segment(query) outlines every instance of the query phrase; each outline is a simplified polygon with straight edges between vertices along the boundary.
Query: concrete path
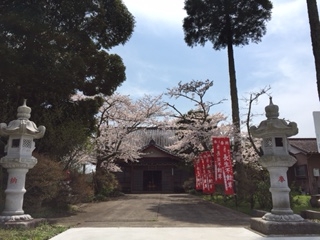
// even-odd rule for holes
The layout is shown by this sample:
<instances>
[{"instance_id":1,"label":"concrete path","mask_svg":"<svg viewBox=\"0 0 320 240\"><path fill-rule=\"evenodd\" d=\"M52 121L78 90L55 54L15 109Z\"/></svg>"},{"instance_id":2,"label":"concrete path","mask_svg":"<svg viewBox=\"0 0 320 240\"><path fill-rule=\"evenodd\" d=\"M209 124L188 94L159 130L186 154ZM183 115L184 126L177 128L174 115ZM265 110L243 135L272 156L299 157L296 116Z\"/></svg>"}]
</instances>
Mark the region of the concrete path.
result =
<instances>
[{"instance_id":1,"label":"concrete path","mask_svg":"<svg viewBox=\"0 0 320 240\"><path fill-rule=\"evenodd\" d=\"M131 194L119 199L106 202L92 204L88 204L81 208L79 213L71 217L56 219L57 223L61 225L70 226L70 229L51 239L54 240L80 240L90 239L97 240L101 239L120 240L144 240L142 239L154 240L203 239L201 240L213 239L232 240L237 239L256 240L265 238L262 235L255 233L249 229L249 224L250 216L204 201L197 197L186 194L149 194L135 195ZM284 240L288 239L299 240L305 239L310 240L320 239L320 236L305 236L301 237L268 237L268 240Z\"/></svg>"}]
</instances>

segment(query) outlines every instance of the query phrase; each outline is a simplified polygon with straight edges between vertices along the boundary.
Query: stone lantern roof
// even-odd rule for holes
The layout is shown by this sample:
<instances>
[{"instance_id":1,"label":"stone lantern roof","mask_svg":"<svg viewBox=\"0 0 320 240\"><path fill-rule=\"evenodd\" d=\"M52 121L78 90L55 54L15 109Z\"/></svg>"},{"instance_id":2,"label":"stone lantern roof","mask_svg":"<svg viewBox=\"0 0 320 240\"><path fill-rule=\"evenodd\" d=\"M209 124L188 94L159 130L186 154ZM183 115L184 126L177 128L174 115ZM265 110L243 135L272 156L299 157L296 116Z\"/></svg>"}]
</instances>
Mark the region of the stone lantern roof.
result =
<instances>
[{"instance_id":1,"label":"stone lantern roof","mask_svg":"<svg viewBox=\"0 0 320 240\"><path fill-rule=\"evenodd\" d=\"M285 120L281 119L278 118L279 114L279 108L278 106L273 104L272 99L272 97L270 97L270 101L269 105L265 107L265 109L267 120L262 121L258 127L254 126L250 127L250 131L253 137L262 138L270 136L280 135L284 135L288 137L292 136L297 134L298 132L297 124L294 122L287 123Z\"/></svg>"},{"instance_id":2,"label":"stone lantern roof","mask_svg":"<svg viewBox=\"0 0 320 240\"><path fill-rule=\"evenodd\" d=\"M17 117L18 119L11 121L8 125L4 123L0 123L0 135L4 136L11 135L21 135L30 136L36 139L42 138L44 136L46 128L42 126L37 127L35 123L34 122L29 120L31 116L31 108L26 105L26 101L25 99L23 105L18 107L17 112Z\"/></svg>"}]
</instances>

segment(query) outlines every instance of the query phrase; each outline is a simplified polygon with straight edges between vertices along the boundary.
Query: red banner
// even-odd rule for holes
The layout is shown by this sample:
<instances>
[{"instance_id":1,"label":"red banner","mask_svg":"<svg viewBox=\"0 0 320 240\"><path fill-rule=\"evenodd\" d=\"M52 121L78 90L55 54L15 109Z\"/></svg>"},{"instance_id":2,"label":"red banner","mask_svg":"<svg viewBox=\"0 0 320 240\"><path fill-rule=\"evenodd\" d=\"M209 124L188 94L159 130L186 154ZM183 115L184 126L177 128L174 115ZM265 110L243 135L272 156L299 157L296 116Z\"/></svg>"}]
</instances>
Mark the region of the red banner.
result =
<instances>
[{"instance_id":1,"label":"red banner","mask_svg":"<svg viewBox=\"0 0 320 240\"><path fill-rule=\"evenodd\" d=\"M230 142L228 137L214 137L213 140L213 148L215 161L216 173L216 179L215 177L216 184L224 184L225 189L225 193L226 195L230 195L234 194L233 185L234 178L233 177L233 171L230 150Z\"/></svg>"},{"instance_id":2,"label":"red banner","mask_svg":"<svg viewBox=\"0 0 320 240\"><path fill-rule=\"evenodd\" d=\"M209 151L207 152L202 152L199 157L201 162L202 162L203 184L203 192L207 194L211 194L213 193L215 189L214 184L213 162L212 160L213 160L210 152Z\"/></svg>"},{"instance_id":3,"label":"red banner","mask_svg":"<svg viewBox=\"0 0 320 240\"><path fill-rule=\"evenodd\" d=\"M202 166L202 162L201 162L199 157L196 157L194 160L195 179L196 181L196 190L202 190L203 182Z\"/></svg>"},{"instance_id":4,"label":"red banner","mask_svg":"<svg viewBox=\"0 0 320 240\"><path fill-rule=\"evenodd\" d=\"M223 177L223 162L221 148L221 143L223 139L221 138L215 138L214 136L213 141L213 153L214 157L215 177L215 184L224 184Z\"/></svg>"}]
</instances>

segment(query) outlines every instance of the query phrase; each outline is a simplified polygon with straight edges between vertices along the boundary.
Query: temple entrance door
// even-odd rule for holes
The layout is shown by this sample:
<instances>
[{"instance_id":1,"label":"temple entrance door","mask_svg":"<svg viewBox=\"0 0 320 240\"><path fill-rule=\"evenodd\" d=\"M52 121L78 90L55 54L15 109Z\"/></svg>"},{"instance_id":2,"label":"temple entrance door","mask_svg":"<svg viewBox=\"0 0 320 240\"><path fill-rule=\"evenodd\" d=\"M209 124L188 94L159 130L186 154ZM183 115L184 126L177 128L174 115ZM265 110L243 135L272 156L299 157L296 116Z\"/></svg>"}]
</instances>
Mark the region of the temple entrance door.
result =
<instances>
[{"instance_id":1,"label":"temple entrance door","mask_svg":"<svg viewBox=\"0 0 320 240\"><path fill-rule=\"evenodd\" d=\"M143 174L143 189L144 191L153 192L158 192L162 190L162 172L160 171L144 171Z\"/></svg>"}]
</instances>

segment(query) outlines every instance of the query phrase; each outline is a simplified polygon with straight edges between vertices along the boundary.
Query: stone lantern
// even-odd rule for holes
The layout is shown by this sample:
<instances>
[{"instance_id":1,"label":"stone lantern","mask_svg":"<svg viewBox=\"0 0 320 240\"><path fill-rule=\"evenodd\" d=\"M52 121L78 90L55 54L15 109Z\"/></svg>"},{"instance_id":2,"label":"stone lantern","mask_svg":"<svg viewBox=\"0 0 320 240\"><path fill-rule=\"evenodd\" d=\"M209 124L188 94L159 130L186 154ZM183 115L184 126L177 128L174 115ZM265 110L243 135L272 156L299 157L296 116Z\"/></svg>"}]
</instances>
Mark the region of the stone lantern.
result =
<instances>
[{"instance_id":1,"label":"stone lantern","mask_svg":"<svg viewBox=\"0 0 320 240\"><path fill-rule=\"evenodd\" d=\"M31 111L30 107L26 106L26 101L25 99L22 106L18 107L17 114L17 119L10 122L8 126L4 123L0 123L0 135L9 137L6 149L7 155L0 159L0 163L8 172L8 179L7 188L5 191L6 197L4 210L0 217L0 221L4 222L9 221L20 221L33 219L30 215L24 213L23 208L23 198L26 191L25 186L26 173L37 164L37 159L32 156L32 153L35 148L35 144L33 139L38 139L43 137L45 132L45 127L41 126L37 127L34 122L29 120Z\"/></svg>"},{"instance_id":2,"label":"stone lantern","mask_svg":"<svg viewBox=\"0 0 320 240\"><path fill-rule=\"evenodd\" d=\"M258 127L254 126L249 129L253 137L262 138L262 144L263 156L260 156L259 163L269 171L270 175L270 180L271 186L270 191L272 195L273 208L271 212L264 215L262 219L269 221L301 221L304 219L299 215L294 214L290 207L290 202L289 195L290 189L288 186L287 173L288 167L292 167L297 160L289 154L288 149L289 144L287 138L298 133L297 123L293 122L288 123L284 120L278 118L279 114L279 110L278 106L273 104L271 97L270 99L270 103L265 109L267 120L262 121Z\"/></svg>"}]
</instances>

